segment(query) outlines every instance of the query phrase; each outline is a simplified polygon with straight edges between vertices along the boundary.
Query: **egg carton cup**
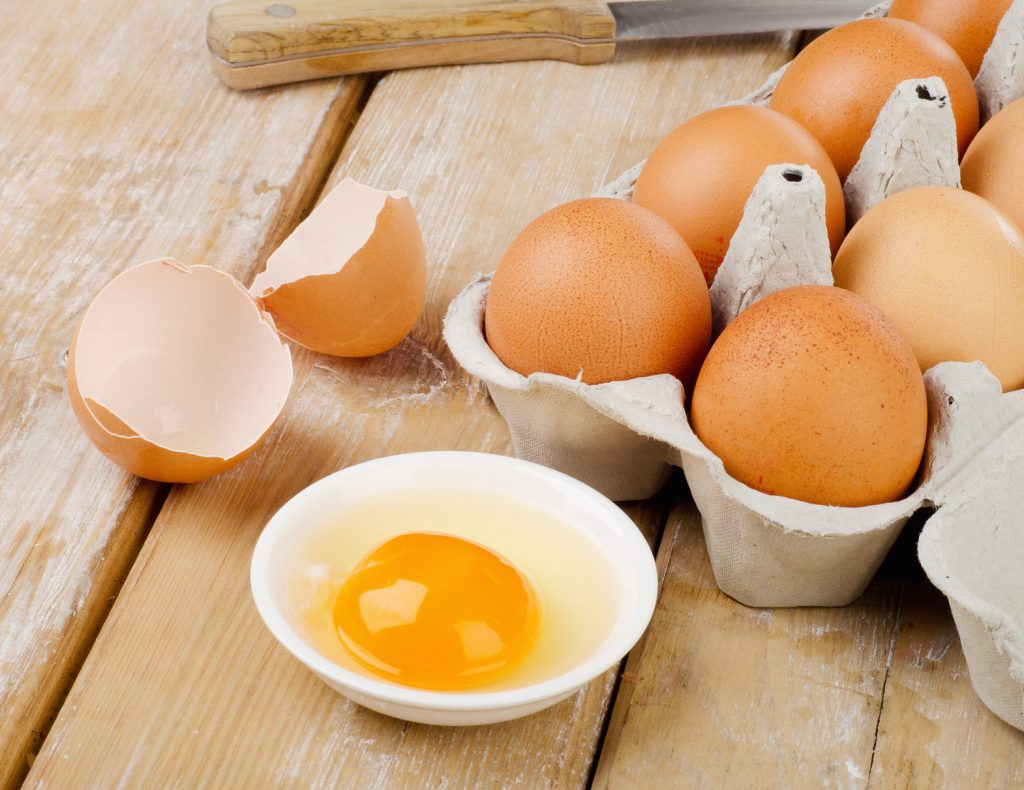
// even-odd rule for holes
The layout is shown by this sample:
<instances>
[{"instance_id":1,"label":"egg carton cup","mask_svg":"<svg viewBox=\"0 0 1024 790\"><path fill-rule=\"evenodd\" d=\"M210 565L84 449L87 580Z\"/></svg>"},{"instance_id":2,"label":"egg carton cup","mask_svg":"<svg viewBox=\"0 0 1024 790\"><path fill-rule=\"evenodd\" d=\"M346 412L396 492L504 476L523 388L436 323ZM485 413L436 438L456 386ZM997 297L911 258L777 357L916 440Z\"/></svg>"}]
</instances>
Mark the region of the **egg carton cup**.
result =
<instances>
[{"instance_id":1,"label":"egg carton cup","mask_svg":"<svg viewBox=\"0 0 1024 790\"><path fill-rule=\"evenodd\" d=\"M955 406L972 410L994 436L981 453L945 486L943 507L925 523L918 544L920 561L930 580L948 597L974 689L987 707L1013 727L1024 730L1024 559L1024 520L1020 513L1020 492L1024 486L1024 391L1002 394L994 381L976 380L976 388Z\"/></svg>"}]
</instances>

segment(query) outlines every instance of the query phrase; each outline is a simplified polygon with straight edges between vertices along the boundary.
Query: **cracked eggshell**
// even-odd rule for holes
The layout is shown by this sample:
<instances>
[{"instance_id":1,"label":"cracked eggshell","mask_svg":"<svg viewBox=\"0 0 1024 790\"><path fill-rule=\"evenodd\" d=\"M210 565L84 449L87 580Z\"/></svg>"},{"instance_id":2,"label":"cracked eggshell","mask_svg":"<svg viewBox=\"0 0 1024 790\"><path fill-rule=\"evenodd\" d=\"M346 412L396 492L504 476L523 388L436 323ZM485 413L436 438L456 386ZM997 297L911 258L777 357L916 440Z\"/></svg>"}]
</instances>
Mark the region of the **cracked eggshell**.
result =
<instances>
[{"instance_id":1,"label":"cracked eggshell","mask_svg":"<svg viewBox=\"0 0 1024 790\"><path fill-rule=\"evenodd\" d=\"M291 358L269 319L231 276L204 266L189 267L172 259L159 259L130 268L110 282L88 306L73 339L68 358L68 389L73 411L86 434L107 457L130 472L152 480L180 483L196 482L223 471L246 457L270 430L285 404L292 381Z\"/></svg>"},{"instance_id":2,"label":"cracked eggshell","mask_svg":"<svg viewBox=\"0 0 1024 790\"><path fill-rule=\"evenodd\" d=\"M406 337L419 319L425 300L426 266L422 235L406 192L378 190L347 178L339 183L269 257L265 270L254 279L249 291L273 317L280 332L306 348L330 355L348 357L370 356L390 349Z\"/></svg>"}]
</instances>

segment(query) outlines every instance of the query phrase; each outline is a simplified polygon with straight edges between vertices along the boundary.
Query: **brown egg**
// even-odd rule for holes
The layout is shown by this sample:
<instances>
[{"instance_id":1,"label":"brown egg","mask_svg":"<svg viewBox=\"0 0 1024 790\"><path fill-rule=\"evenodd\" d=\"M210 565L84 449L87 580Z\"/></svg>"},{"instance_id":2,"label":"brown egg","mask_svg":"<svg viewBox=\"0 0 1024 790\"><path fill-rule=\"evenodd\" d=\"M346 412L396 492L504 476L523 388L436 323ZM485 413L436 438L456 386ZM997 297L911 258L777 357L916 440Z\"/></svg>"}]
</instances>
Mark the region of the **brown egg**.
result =
<instances>
[{"instance_id":1,"label":"brown egg","mask_svg":"<svg viewBox=\"0 0 1024 790\"><path fill-rule=\"evenodd\" d=\"M491 285L485 312L485 330L488 344L505 365L523 375L541 371L573 378L580 376L588 385L663 373L675 374L689 388L708 349L711 323L710 298L701 271L690 249L668 223L649 210L621 200L592 198L557 206L531 222L510 245L500 262Z\"/></svg>"},{"instance_id":2,"label":"brown egg","mask_svg":"<svg viewBox=\"0 0 1024 790\"><path fill-rule=\"evenodd\" d=\"M904 495L914 480L923 453L927 426L927 406L923 379L912 352L893 324L878 310L849 292L826 286L802 286L779 291L754 304L727 327L712 347L698 378L692 399L691 426L705 445L722 460L730 476L762 492L818 504L856 507L892 501Z\"/></svg>"},{"instance_id":3,"label":"brown egg","mask_svg":"<svg viewBox=\"0 0 1024 790\"><path fill-rule=\"evenodd\" d=\"M993 205L973 194L949 187L920 187L899 192L873 207L851 230L834 261L835 284L857 293L887 314L912 346L923 371L942 361L983 361L1007 391L1024 387L1024 237L1018 227Z\"/></svg>"},{"instance_id":4,"label":"brown egg","mask_svg":"<svg viewBox=\"0 0 1024 790\"><path fill-rule=\"evenodd\" d=\"M953 47L964 63L972 77L976 76L981 66L982 60L992 41L999 24L1013 0L893 0L887 17L900 19L915 23L937 34Z\"/></svg>"},{"instance_id":5,"label":"brown egg","mask_svg":"<svg viewBox=\"0 0 1024 790\"><path fill-rule=\"evenodd\" d=\"M640 174L632 201L652 210L667 220L682 236L695 255L710 285L741 219L746 200L767 166L774 164L808 164L815 169L825 185L827 227L833 254L837 250L845 231L845 211L842 187L835 169L821 144L802 126L783 114L766 108L750 106L721 107L696 116L670 133L651 154Z\"/></svg>"},{"instance_id":6,"label":"brown egg","mask_svg":"<svg viewBox=\"0 0 1024 790\"><path fill-rule=\"evenodd\" d=\"M856 163L880 111L897 85L904 80L937 76L942 78L947 88L956 122L958 149L961 155L978 129L979 119L978 101L971 77L956 52L937 35L909 22L885 18L859 20L835 28L815 40L794 59L782 76L769 105L801 123L822 143L843 181Z\"/></svg>"},{"instance_id":7,"label":"brown egg","mask_svg":"<svg viewBox=\"0 0 1024 790\"><path fill-rule=\"evenodd\" d=\"M231 275L203 266L188 267L170 258L135 265L111 281L88 306L73 340L68 357L68 391L74 413L86 434L108 458L134 474L153 480L183 483L199 481L230 467L249 454L270 429L285 405L292 379L291 355L266 316Z\"/></svg>"},{"instance_id":8,"label":"brown egg","mask_svg":"<svg viewBox=\"0 0 1024 790\"><path fill-rule=\"evenodd\" d=\"M249 290L273 317L281 334L310 349L335 356L360 357L381 353L399 343L411 330L421 314L425 299L426 267L422 236L406 192L378 190L347 178L339 183L269 257L265 270L256 277Z\"/></svg>"},{"instance_id":9,"label":"brown egg","mask_svg":"<svg viewBox=\"0 0 1024 790\"><path fill-rule=\"evenodd\" d=\"M1001 110L984 125L964 155L961 165L961 173L963 188L988 200L1010 217L1020 228L1024 229L1024 99L1018 99Z\"/></svg>"}]
</instances>

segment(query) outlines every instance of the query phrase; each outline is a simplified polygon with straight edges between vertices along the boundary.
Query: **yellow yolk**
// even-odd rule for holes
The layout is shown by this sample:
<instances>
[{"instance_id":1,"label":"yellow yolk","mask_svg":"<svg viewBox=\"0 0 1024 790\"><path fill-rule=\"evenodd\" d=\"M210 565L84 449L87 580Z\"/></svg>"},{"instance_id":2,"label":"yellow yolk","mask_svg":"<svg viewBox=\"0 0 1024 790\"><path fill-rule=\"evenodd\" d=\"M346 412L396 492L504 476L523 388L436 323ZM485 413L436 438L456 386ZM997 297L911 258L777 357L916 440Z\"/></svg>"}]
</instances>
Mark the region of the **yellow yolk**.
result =
<instances>
[{"instance_id":1,"label":"yellow yolk","mask_svg":"<svg viewBox=\"0 0 1024 790\"><path fill-rule=\"evenodd\" d=\"M487 683L504 675L524 658L535 642L540 622L540 601L530 581L508 561L483 546L449 535L410 532L390 539L373 550L356 565L339 590L332 618L341 641L363 664L388 679L411 686L440 690L459 690Z\"/></svg>"}]
</instances>

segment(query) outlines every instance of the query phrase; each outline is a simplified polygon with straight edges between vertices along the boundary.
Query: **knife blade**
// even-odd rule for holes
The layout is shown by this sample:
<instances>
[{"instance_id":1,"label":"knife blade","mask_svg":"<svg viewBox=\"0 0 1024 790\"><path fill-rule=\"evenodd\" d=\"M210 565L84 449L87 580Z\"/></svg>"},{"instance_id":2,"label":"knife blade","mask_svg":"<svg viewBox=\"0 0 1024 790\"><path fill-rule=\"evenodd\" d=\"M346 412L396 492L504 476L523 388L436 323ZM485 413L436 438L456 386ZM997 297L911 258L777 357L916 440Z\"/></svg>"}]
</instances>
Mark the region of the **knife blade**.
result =
<instances>
[{"instance_id":1,"label":"knife blade","mask_svg":"<svg viewBox=\"0 0 1024 790\"><path fill-rule=\"evenodd\" d=\"M613 56L616 42L829 27L854 18L872 4L867 0L790 0L786 2L747 0L650 0L606 3L594 0L230 0L211 9L207 26L207 41L217 75L231 88L246 89L346 74L426 66L536 59L552 59L584 64L605 62Z\"/></svg>"},{"instance_id":2,"label":"knife blade","mask_svg":"<svg viewBox=\"0 0 1024 790\"><path fill-rule=\"evenodd\" d=\"M788 2L759 2L755 0L644 0L640 2L614 2L607 4L617 23L615 41L698 37L735 34L772 32L789 29L822 29L853 20L874 4L863 0L799 0Z\"/></svg>"}]
</instances>

